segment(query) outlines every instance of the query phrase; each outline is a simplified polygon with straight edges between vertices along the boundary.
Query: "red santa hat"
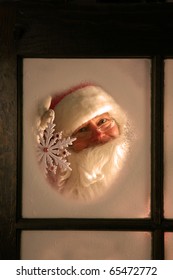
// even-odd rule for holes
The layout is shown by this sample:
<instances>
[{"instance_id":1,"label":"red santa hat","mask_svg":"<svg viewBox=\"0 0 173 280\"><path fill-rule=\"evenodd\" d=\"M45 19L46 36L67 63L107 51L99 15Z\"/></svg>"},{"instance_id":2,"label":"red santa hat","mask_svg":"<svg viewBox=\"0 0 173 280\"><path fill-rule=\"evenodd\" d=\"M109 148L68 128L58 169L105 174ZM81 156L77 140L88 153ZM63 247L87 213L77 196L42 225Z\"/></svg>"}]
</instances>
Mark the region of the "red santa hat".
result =
<instances>
[{"instance_id":1,"label":"red santa hat","mask_svg":"<svg viewBox=\"0 0 173 280\"><path fill-rule=\"evenodd\" d=\"M80 84L80 85L72 88L67 91L52 97L50 108L55 111L55 117L56 131L63 131L65 136L69 136L77 129L82 125L93 118L104 113L108 113L116 119L117 123L122 123L123 119L122 111L113 98L109 95L99 86L88 84Z\"/></svg>"}]
</instances>

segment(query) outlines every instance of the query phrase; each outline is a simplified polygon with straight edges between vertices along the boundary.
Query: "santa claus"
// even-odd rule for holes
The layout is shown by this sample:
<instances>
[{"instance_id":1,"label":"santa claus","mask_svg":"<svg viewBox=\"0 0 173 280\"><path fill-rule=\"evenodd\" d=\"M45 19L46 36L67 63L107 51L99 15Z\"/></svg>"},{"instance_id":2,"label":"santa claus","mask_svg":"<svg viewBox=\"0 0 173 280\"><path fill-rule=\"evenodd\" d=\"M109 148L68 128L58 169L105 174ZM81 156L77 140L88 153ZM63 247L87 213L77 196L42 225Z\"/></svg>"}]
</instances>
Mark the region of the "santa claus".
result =
<instances>
[{"instance_id":1,"label":"santa claus","mask_svg":"<svg viewBox=\"0 0 173 280\"><path fill-rule=\"evenodd\" d=\"M129 149L129 126L126 114L122 110L117 104L114 99L99 86L87 84L82 84L67 91L62 94L58 94L54 96L49 97L44 105L44 109L39 120L39 129L44 131L51 119L56 124L55 128L57 132L63 131L63 137L70 137L76 139L70 147L70 155L68 159L71 169L63 170L58 166L55 173L49 171L47 177L51 185L61 193L68 197L87 201L93 199L100 197L110 186L114 186L115 181L121 170L126 159L126 156Z\"/></svg>"}]
</instances>

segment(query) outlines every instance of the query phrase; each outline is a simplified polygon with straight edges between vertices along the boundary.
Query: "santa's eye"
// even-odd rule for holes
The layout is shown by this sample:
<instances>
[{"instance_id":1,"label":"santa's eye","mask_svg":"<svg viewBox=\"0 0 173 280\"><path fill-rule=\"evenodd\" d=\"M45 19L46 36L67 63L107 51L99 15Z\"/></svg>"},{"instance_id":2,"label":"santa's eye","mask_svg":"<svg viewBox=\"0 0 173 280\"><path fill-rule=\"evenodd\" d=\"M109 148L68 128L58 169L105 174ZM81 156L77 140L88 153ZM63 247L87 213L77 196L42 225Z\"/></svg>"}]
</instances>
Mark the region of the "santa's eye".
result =
<instances>
[{"instance_id":1,"label":"santa's eye","mask_svg":"<svg viewBox=\"0 0 173 280\"><path fill-rule=\"evenodd\" d=\"M100 126L108 121L108 119L104 118L102 118L102 120L101 118L97 124L99 126Z\"/></svg>"},{"instance_id":2,"label":"santa's eye","mask_svg":"<svg viewBox=\"0 0 173 280\"><path fill-rule=\"evenodd\" d=\"M79 133L80 133L88 131L88 127L86 126L85 126L81 128L76 132Z\"/></svg>"}]
</instances>

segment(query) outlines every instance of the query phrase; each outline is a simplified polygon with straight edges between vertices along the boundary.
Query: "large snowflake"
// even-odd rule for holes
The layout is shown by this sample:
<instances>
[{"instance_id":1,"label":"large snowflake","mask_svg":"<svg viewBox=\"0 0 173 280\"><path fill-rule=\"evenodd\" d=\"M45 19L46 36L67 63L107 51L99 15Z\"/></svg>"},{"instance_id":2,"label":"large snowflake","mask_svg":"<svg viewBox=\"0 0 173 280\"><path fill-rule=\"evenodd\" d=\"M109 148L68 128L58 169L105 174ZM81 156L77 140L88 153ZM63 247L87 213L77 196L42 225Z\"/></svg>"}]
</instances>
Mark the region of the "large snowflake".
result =
<instances>
[{"instance_id":1,"label":"large snowflake","mask_svg":"<svg viewBox=\"0 0 173 280\"><path fill-rule=\"evenodd\" d=\"M45 175L47 175L48 171L53 172L55 175L56 173L58 165L59 167L62 171L71 170L70 164L67 159L67 158L70 154L70 152L66 149L71 145L72 145L76 138L63 138L62 133L63 132L55 133L55 123L54 125L52 121L50 121L47 126L43 133L38 132L38 139L37 154L38 160L43 171L44 171Z\"/></svg>"}]
</instances>

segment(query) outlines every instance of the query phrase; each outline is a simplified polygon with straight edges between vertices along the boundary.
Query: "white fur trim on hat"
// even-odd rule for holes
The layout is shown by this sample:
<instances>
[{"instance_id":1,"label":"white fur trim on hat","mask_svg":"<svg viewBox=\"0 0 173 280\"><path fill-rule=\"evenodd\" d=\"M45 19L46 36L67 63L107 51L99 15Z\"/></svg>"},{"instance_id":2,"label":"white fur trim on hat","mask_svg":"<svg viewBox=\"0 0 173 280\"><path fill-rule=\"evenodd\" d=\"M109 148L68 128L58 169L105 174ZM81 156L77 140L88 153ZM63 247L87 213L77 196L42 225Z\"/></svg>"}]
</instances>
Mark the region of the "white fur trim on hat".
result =
<instances>
[{"instance_id":1,"label":"white fur trim on hat","mask_svg":"<svg viewBox=\"0 0 173 280\"><path fill-rule=\"evenodd\" d=\"M101 87L89 85L79 89L67 95L54 107L55 115L55 122L57 131L63 131L64 135L67 136L71 135L72 133L82 125L90 120L95 117L102 114L107 112L111 114L115 118L118 123L121 123L124 118L122 115L122 111L111 96L106 93Z\"/></svg>"}]
</instances>

